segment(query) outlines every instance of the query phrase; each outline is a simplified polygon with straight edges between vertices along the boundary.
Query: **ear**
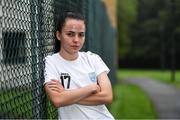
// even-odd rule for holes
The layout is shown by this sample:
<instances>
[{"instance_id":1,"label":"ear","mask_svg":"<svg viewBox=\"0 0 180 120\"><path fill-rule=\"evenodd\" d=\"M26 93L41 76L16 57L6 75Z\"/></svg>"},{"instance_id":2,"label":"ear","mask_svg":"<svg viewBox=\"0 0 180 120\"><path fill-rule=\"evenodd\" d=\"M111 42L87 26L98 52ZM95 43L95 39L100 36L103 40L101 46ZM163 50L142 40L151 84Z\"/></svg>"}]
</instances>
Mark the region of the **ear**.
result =
<instances>
[{"instance_id":1,"label":"ear","mask_svg":"<svg viewBox=\"0 0 180 120\"><path fill-rule=\"evenodd\" d=\"M56 31L56 36L59 41L62 39L60 39L61 37L61 33L58 31Z\"/></svg>"}]
</instances>

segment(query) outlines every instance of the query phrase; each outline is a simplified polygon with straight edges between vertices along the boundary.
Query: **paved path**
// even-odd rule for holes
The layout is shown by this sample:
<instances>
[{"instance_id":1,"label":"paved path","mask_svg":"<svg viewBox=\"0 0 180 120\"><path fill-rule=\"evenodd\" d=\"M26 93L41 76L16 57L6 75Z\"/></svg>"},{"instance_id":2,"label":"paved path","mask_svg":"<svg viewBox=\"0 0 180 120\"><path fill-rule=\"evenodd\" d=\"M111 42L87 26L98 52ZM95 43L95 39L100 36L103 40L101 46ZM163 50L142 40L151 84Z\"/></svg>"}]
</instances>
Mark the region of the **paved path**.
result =
<instances>
[{"instance_id":1,"label":"paved path","mask_svg":"<svg viewBox=\"0 0 180 120\"><path fill-rule=\"evenodd\" d=\"M180 119L180 90L171 85L165 84L158 81L152 80L148 78L149 79L143 78L129 78L126 80L125 81L132 84L135 84L141 87L150 97L154 103L157 111L158 113L159 119Z\"/></svg>"}]
</instances>

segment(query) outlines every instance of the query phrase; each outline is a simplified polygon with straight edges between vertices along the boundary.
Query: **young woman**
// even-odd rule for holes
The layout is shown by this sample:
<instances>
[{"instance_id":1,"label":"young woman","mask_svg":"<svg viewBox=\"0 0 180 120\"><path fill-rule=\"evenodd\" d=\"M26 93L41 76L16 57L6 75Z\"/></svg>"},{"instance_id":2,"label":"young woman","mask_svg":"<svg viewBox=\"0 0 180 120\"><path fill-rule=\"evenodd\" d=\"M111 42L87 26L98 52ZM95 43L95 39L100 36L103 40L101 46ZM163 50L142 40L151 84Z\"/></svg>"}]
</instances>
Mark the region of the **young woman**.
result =
<instances>
[{"instance_id":1,"label":"young woman","mask_svg":"<svg viewBox=\"0 0 180 120\"><path fill-rule=\"evenodd\" d=\"M54 106L58 108L59 118L62 119L114 119L104 104L108 104L112 102L113 95L112 94L112 89L110 81L107 75L109 69L98 55L91 52L80 52L85 40L85 32L86 30L84 17L78 13L68 12L63 15L59 21L58 28L56 35L57 39L61 42L56 42L56 49L59 48L56 53L45 58L45 90L50 100ZM57 47L58 45L61 47Z\"/></svg>"}]
</instances>

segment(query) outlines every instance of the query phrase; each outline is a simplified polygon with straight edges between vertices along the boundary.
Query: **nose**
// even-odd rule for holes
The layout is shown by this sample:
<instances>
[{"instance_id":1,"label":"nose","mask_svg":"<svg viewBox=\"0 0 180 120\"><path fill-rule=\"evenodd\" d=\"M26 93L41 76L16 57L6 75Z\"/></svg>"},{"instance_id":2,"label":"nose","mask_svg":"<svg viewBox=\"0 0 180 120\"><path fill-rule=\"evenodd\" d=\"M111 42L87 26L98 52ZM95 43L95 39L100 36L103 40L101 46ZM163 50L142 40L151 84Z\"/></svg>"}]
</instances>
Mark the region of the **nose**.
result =
<instances>
[{"instance_id":1,"label":"nose","mask_svg":"<svg viewBox=\"0 0 180 120\"><path fill-rule=\"evenodd\" d=\"M74 42L78 42L80 39L78 35L75 35L74 40Z\"/></svg>"}]
</instances>

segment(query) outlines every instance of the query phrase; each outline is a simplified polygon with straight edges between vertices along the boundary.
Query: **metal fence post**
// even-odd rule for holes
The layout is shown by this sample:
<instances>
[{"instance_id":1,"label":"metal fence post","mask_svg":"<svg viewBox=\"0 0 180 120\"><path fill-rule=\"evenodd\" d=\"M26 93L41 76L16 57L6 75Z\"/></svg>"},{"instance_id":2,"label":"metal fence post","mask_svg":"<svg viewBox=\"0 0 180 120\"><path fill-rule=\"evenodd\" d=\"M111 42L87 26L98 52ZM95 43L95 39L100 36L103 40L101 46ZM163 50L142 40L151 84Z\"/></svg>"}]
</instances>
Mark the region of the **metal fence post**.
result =
<instances>
[{"instance_id":1,"label":"metal fence post","mask_svg":"<svg viewBox=\"0 0 180 120\"><path fill-rule=\"evenodd\" d=\"M43 53L42 55L43 50L43 46L42 41L43 43L42 30L42 0L38 0L34 1L31 1L31 39L31 53L32 61L31 65L32 71L32 112L33 118L45 118L47 117L45 113L46 109L46 103L42 104L40 104L44 102L41 102L45 99L45 95L43 95L43 88L42 90L43 84Z\"/></svg>"},{"instance_id":2,"label":"metal fence post","mask_svg":"<svg viewBox=\"0 0 180 120\"><path fill-rule=\"evenodd\" d=\"M37 69L37 64L36 66L37 60L37 53L36 55L37 49L36 51L37 47L36 49L37 45L37 39L36 32L35 32L37 28L37 25L35 24L37 20L36 15L37 11L36 4L35 2L37 1L32 0L34 1L30 1L31 14L30 19L31 17L31 48L34 48L32 49L31 50L31 59L32 57L31 61L32 77L32 118L36 118L40 117L38 115L38 100L36 100L36 95L34 90L36 90L36 80L38 79L37 72L36 73ZM36 92L38 92L37 90Z\"/></svg>"}]
</instances>

